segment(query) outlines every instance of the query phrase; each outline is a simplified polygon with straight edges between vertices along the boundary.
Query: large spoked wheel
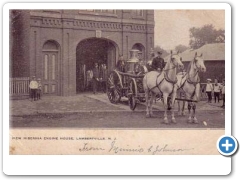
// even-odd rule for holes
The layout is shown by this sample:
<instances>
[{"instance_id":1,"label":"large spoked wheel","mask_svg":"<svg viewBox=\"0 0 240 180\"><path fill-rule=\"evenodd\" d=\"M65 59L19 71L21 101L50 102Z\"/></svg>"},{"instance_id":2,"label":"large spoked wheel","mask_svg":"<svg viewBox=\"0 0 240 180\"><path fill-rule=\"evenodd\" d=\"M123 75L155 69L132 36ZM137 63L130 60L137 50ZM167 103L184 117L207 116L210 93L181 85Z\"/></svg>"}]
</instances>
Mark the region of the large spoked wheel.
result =
<instances>
[{"instance_id":1,"label":"large spoked wheel","mask_svg":"<svg viewBox=\"0 0 240 180\"><path fill-rule=\"evenodd\" d=\"M107 92L108 98L110 102L115 104L119 102L121 98L121 93L122 85L121 76L116 72L118 71L112 71L109 75L107 83Z\"/></svg>"},{"instance_id":2,"label":"large spoked wheel","mask_svg":"<svg viewBox=\"0 0 240 180\"><path fill-rule=\"evenodd\" d=\"M128 99L130 109L134 111L136 107L137 104L136 103L135 96L134 95L130 95Z\"/></svg>"},{"instance_id":3,"label":"large spoked wheel","mask_svg":"<svg viewBox=\"0 0 240 180\"><path fill-rule=\"evenodd\" d=\"M130 85L129 89L130 88L128 97L128 101L130 109L134 111L136 107L137 103L136 102L136 98L137 90L136 81L133 79L132 79L129 85Z\"/></svg>"}]
</instances>

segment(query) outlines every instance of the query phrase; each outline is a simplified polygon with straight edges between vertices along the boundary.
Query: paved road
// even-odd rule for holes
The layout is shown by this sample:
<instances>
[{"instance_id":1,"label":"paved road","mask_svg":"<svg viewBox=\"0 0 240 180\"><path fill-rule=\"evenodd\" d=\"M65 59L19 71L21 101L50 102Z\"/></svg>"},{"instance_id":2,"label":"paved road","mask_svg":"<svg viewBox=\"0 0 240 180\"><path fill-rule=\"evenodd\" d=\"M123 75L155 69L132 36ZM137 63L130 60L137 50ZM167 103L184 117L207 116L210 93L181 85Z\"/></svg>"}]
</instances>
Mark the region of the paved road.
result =
<instances>
[{"instance_id":1,"label":"paved road","mask_svg":"<svg viewBox=\"0 0 240 180\"><path fill-rule=\"evenodd\" d=\"M88 93L70 97L63 97L53 96L45 97L41 100L32 102L27 99L23 100L12 100L10 104L10 124L12 128L25 128L29 127L38 128L131 128L129 129L136 128L224 128L225 120L225 114L224 109L220 108L221 104L219 103L208 104L205 102L198 102L197 117L200 124L186 124L187 116L180 116L176 115L177 124L171 124L167 125L163 124L163 108L160 102L154 103L154 109L155 117L151 118L145 118L145 104L139 104L134 112L130 110L125 99L120 103L116 105L109 102L105 94L100 94L94 95ZM203 121L207 122L207 126L203 124Z\"/></svg>"}]
</instances>

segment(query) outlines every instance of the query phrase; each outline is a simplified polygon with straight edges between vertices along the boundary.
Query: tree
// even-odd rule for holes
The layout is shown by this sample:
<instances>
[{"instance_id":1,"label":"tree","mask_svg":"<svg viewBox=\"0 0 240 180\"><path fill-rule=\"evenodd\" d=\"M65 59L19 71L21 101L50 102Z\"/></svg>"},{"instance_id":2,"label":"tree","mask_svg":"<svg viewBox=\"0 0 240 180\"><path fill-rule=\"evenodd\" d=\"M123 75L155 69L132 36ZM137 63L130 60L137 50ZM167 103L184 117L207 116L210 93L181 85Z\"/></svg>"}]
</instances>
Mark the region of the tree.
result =
<instances>
[{"instance_id":1,"label":"tree","mask_svg":"<svg viewBox=\"0 0 240 180\"><path fill-rule=\"evenodd\" d=\"M180 44L175 47L175 51L179 51L179 53L181 53L188 49L188 47L184 45Z\"/></svg>"},{"instance_id":2,"label":"tree","mask_svg":"<svg viewBox=\"0 0 240 180\"><path fill-rule=\"evenodd\" d=\"M167 57L165 56L169 55L169 52L168 52L159 46L158 45L154 47L154 52L157 53L158 51L162 52L162 57Z\"/></svg>"},{"instance_id":3,"label":"tree","mask_svg":"<svg viewBox=\"0 0 240 180\"><path fill-rule=\"evenodd\" d=\"M207 24L209 25L204 25L204 26L199 28L193 27L189 29L190 35L190 40L189 44L191 48L195 49L199 48L205 44L214 43L221 43L225 42L225 30L219 29L220 30L215 29L213 25L211 24Z\"/></svg>"}]
</instances>

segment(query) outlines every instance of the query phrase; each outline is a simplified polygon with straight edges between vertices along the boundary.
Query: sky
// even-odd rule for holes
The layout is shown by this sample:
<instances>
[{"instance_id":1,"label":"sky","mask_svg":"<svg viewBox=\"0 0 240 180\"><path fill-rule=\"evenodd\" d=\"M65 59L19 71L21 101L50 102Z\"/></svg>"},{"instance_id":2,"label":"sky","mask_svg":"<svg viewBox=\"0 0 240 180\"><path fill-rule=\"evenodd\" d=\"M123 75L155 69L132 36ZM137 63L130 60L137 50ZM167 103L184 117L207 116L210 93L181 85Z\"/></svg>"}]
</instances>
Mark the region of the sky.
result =
<instances>
[{"instance_id":1,"label":"sky","mask_svg":"<svg viewBox=\"0 0 240 180\"><path fill-rule=\"evenodd\" d=\"M190 38L189 37L189 29L192 27L201 27L206 24L212 24L217 29L225 29L225 15L224 10L155 10L155 32L154 36L155 46L158 45L166 50L175 49L175 46L182 44L188 46Z\"/></svg>"}]
</instances>

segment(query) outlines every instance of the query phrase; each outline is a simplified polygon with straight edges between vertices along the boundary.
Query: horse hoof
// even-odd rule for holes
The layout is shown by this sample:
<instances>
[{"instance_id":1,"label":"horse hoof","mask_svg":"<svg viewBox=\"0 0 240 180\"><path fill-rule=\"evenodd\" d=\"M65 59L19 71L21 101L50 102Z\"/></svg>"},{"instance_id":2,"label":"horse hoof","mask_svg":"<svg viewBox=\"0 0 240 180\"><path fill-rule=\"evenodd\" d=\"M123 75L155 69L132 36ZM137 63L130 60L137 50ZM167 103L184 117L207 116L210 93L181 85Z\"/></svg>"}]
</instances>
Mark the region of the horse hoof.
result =
<instances>
[{"instance_id":1,"label":"horse hoof","mask_svg":"<svg viewBox=\"0 0 240 180\"><path fill-rule=\"evenodd\" d=\"M181 116L183 114L180 112L178 112L178 115Z\"/></svg>"},{"instance_id":2,"label":"horse hoof","mask_svg":"<svg viewBox=\"0 0 240 180\"><path fill-rule=\"evenodd\" d=\"M193 122L194 124L198 124L199 123L198 120L194 120Z\"/></svg>"},{"instance_id":3,"label":"horse hoof","mask_svg":"<svg viewBox=\"0 0 240 180\"><path fill-rule=\"evenodd\" d=\"M194 119L193 122L194 124L198 124L199 123L197 119Z\"/></svg>"},{"instance_id":4,"label":"horse hoof","mask_svg":"<svg viewBox=\"0 0 240 180\"><path fill-rule=\"evenodd\" d=\"M186 115L185 112L182 112L182 116L185 116Z\"/></svg>"},{"instance_id":5,"label":"horse hoof","mask_svg":"<svg viewBox=\"0 0 240 180\"><path fill-rule=\"evenodd\" d=\"M175 119L172 119L172 123L176 124L177 123Z\"/></svg>"},{"instance_id":6,"label":"horse hoof","mask_svg":"<svg viewBox=\"0 0 240 180\"><path fill-rule=\"evenodd\" d=\"M164 124L169 124L169 122L167 118L164 118Z\"/></svg>"},{"instance_id":7,"label":"horse hoof","mask_svg":"<svg viewBox=\"0 0 240 180\"><path fill-rule=\"evenodd\" d=\"M193 123L193 120L192 119L188 119L187 123Z\"/></svg>"},{"instance_id":8,"label":"horse hoof","mask_svg":"<svg viewBox=\"0 0 240 180\"><path fill-rule=\"evenodd\" d=\"M150 118L150 114L146 114L146 118Z\"/></svg>"},{"instance_id":9,"label":"horse hoof","mask_svg":"<svg viewBox=\"0 0 240 180\"><path fill-rule=\"evenodd\" d=\"M150 113L150 117L154 117L153 113Z\"/></svg>"}]
</instances>

